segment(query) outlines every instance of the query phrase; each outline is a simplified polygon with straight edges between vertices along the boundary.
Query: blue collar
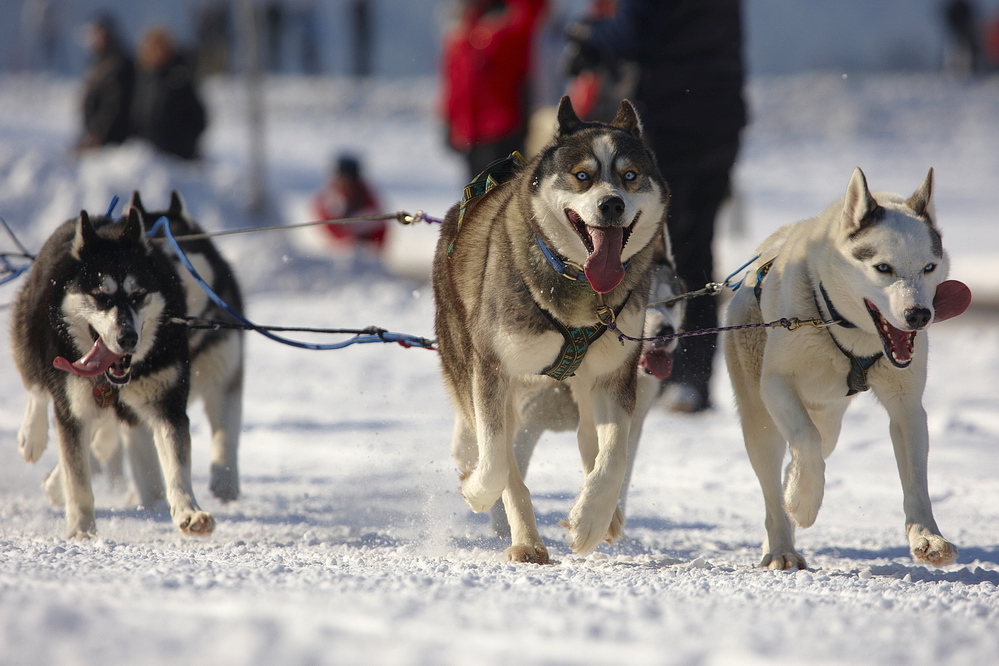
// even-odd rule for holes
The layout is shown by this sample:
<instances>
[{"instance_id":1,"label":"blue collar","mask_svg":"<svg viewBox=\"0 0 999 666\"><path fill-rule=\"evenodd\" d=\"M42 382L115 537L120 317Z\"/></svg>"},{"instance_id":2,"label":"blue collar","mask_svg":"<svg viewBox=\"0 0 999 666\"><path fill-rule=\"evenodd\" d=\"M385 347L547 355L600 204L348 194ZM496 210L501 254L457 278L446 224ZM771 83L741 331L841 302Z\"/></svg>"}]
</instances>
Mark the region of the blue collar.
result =
<instances>
[{"instance_id":1,"label":"blue collar","mask_svg":"<svg viewBox=\"0 0 999 666\"><path fill-rule=\"evenodd\" d=\"M542 240L539 236L536 236L536 242L542 253L548 262L557 273L566 278L575 281L588 283L588 279L586 276L583 268L577 264L564 260L555 254Z\"/></svg>"}]
</instances>

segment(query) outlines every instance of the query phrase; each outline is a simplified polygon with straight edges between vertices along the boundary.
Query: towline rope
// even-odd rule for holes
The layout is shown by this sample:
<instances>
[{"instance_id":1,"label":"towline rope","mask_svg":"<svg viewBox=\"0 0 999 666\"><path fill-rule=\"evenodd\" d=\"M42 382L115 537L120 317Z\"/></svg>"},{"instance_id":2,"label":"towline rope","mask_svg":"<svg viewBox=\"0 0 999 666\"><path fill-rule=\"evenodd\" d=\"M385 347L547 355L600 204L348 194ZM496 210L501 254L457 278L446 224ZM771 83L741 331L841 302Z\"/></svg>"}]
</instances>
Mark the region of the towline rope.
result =
<instances>
[{"instance_id":1,"label":"towline rope","mask_svg":"<svg viewBox=\"0 0 999 666\"><path fill-rule=\"evenodd\" d=\"M411 335L391 332L375 327L353 330L331 329L323 330L315 328L314 332L324 332L351 333L356 336L338 343L322 344L310 343L289 339L271 332L281 328L260 326L253 323L218 296L198 273L170 229L168 220L165 216L158 219L147 235L151 237L161 232L181 262L208 297L246 330L252 330L274 341L297 348L321 351L341 349L355 344L396 342L406 348L416 347L434 350L433 340ZM170 320L194 328L215 328L228 327L233 325L216 322L207 322L187 317ZM293 330L305 331L305 329L288 329Z\"/></svg>"}]
</instances>

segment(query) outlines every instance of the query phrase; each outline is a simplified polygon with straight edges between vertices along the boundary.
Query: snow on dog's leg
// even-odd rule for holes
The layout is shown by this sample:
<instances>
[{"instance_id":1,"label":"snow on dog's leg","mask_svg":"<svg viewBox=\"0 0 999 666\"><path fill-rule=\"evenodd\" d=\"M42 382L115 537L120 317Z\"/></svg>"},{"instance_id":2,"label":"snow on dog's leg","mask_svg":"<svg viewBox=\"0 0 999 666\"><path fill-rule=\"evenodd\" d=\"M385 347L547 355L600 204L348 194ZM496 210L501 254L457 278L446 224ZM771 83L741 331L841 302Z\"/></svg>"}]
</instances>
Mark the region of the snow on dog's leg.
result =
<instances>
[{"instance_id":1,"label":"snow on dog's leg","mask_svg":"<svg viewBox=\"0 0 999 666\"><path fill-rule=\"evenodd\" d=\"M899 393L880 391L875 387L876 394L888 412L890 419L890 431L903 491L903 505L906 522L906 530L912 557L917 561L939 567L951 564L957 559L958 549L942 536L933 516L927 481L928 437L926 415L917 392L908 391Z\"/></svg>"},{"instance_id":2,"label":"snow on dog's leg","mask_svg":"<svg viewBox=\"0 0 999 666\"><path fill-rule=\"evenodd\" d=\"M28 388L27 399L24 417L18 433L18 449L22 459L28 462L37 462L46 448L48 433L48 407L50 400L49 392L42 386Z\"/></svg>"}]
</instances>

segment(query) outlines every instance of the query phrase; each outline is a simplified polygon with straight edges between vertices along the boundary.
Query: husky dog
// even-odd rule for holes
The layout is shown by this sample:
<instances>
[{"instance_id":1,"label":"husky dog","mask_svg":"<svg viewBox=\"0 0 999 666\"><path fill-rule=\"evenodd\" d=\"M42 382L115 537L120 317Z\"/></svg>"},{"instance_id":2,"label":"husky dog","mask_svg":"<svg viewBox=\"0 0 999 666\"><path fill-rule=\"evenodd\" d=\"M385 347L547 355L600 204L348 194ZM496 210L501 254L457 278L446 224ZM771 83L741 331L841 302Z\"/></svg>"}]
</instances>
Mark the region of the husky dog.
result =
<instances>
[{"instance_id":1,"label":"husky dog","mask_svg":"<svg viewBox=\"0 0 999 666\"><path fill-rule=\"evenodd\" d=\"M462 202L447 213L436 250L433 268L437 336L444 379L456 409L452 448L462 481L461 495L475 512L487 511L501 495L510 522L512 546L506 551L509 560L547 563L550 557L539 535L529 493L514 456L513 439L518 426L516 411L524 392L563 381L568 386L579 413L579 445L585 475L581 491L567 521L572 551L586 553L621 534L624 520L616 502L626 473L630 422L635 409L639 345L621 345L613 334L602 335L612 321L622 331L636 337L643 329L657 236L663 235L668 192L650 152L643 145L641 123L631 103L623 101L612 124L581 122L565 97L558 108L555 137L533 161L522 167L509 162L494 165L467 187Z\"/></svg>"},{"instance_id":2,"label":"husky dog","mask_svg":"<svg viewBox=\"0 0 999 666\"><path fill-rule=\"evenodd\" d=\"M618 502L622 515L626 516L626 502L631 477L645 419L656 398L662 393L663 381L672 373L672 355L678 345L676 339L665 339L681 329L686 301L675 298L685 291L677 274L665 234L657 245L643 337L656 339L643 342L639 361L635 411L632 416L629 434L627 467ZM562 432L576 429L579 422L578 411L566 384L547 383L521 393L517 407L518 422L521 426L514 436L514 454L521 474L526 476L531 456L540 437L545 431ZM502 536L510 536L510 530L503 504L499 502L492 507L491 515L494 530Z\"/></svg>"},{"instance_id":3,"label":"husky dog","mask_svg":"<svg viewBox=\"0 0 999 666\"><path fill-rule=\"evenodd\" d=\"M191 484L189 423L186 411L189 386L188 334L184 327L165 323L172 317L184 316L186 310L181 282L166 255L147 242L138 210L118 221L99 216L92 221L86 212L60 226L43 246L12 308L11 334L14 357L28 393L26 414L17 438L23 459L37 462L47 443L47 404L54 403L68 536L83 538L95 533L94 499L90 481L89 447L97 429L107 432L115 419L130 427L143 424L152 429L173 521L184 535L207 535L214 530L214 518L197 505Z\"/></svg>"},{"instance_id":4,"label":"husky dog","mask_svg":"<svg viewBox=\"0 0 999 666\"><path fill-rule=\"evenodd\" d=\"M738 404L747 451L764 493L767 533L761 566L773 569L807 568L805 560L795 549L792 521L803 528L813 525L823 498L825 461L837 443L843 415L853 395L871 388L890 416L890 431L902 484L906 531L914 560L940 566L954 562L958 550L941 536L932 512L927 486L928 429L922 399L926 379L927 339L922 332L929 324L958 315L970 304L970 290L959 281L945 281L949 265L938 230L932 200L933 170L910 198L882 192L870 193L864 174L855 169L844 197L816 218L784 226L758 247L759 256L728 307L729 325L742 325L794 317L836 324L794 330L757 328L728 334L725 341L727 362ZM788 443L791 455L781 487L781 465Z\"/></svg>"}]
</instances>

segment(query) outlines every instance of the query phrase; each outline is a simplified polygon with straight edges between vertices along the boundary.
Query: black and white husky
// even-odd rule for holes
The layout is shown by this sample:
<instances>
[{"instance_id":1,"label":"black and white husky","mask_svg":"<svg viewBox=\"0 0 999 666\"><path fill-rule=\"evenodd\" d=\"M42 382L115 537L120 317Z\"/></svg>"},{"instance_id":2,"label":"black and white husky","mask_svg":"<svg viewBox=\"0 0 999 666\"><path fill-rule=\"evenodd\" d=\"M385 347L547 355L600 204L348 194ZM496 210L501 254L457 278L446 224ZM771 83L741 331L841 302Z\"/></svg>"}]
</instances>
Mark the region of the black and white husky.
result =
<instances>
[{"instance_id":1,"label":"black and white husky","mask_svg":"<svg viewBox=\"0 0 999 666\"><path fill-rule=\"evenodd\" d=\"M206 535L214 531L214 518L198 506L191 484L191 447L187 404L190 382L190 358L187 328L167 322L186 313L183 285L166 255L146 240L140 212L133 208L124 219L90 218L86 212L60 226L44 244L12 308L11 337L15 360L27 391L27 409L18 437L20 454L26 461L37 461L47 445L47 404L53 402L59 445L59 462L69 537L83 538L95 533L94 499L90 476L90 444L98 430L112 430L115 419L129 428L145 425L152 432L173 521L183 534Z\"/></svg>"},{"instance_id":2,"label":"black and white husky","mask_svg":"<svg viewBox=\"0 0 999 666\"><path fill-rule=\"evenodd\" d=\"M581 122L565 97L559 106L555 137L530 164L517 165L515 159L494 166L466 188L462 203L448 211L438 243L433 268L437 336L444 379L456 409L452 446L462 480L462 496L475 512L487 511L502 495L511 530L510 560L544 563L551 559L537 529L529 492L515 460L513 442L518 423L517 406L525 395L540 387L568 386L579 413L578 441L585 474L582 489L566 521L573 551L587 554L601 542L618 538L625 523L617 502L627 469L629 431L635 408L640 344L621 344L613 333L604 334L612 320L620 330L636 338L642 333L655 253L655 240L664 233L668 190L649 151L643 144L641 124L633 106L625 100L611 124Z\"/></svg>"},{"instance_id":3,"label":"black and white husky","mask_svg":"<svg viewBox=\"0 0 999 666\"><path fill-rule=\"evenodd\" d=\"M191 368L190 400L201 397L212 433L210 491L223 502L235 500L239 496L238 447L242 418L243 358L243 331L236 329L191 329L189 341ZM203 233L199 225L190 218L180 194L173 190L167 210L145 211L139 192L134 192L126 210L135 209L140 213L147 233L163 216L167 219L172 233L199 274L224 301L241 313L243 309L241 292L232 270L210 239L202 237L185 240L185 236L199 235ZM164 497L163 477L158 462L151 431L141 425L121 431L140 505L148 507ZM173 261L184 288L187 315L217 322L230 322L231 318L200 287L170 248L156 241ZM98 430L92 445L98 458L108 461L120 447L119 432ZM43 485L53 503L62 503L60 470L56 466Z\"/></svg>"},{"instance_id":4,"label":"black and white husky","mask_svg":"<svg viewBox=\"0 0 999 666\"><path fill-rule=\"evenodd\" d=\"M961 313L970 303L970 291L960 282L946 279L949 264L938 229L932 200L933 170L910 198L886 192L870 193L864 173L855 169L844 197L815 218L787 225L770 236L758 249L760 255L728 307L730 325L754 324L788 318L837 322L827 328L804 327L796 330L755 328L727 334L725 342L727 363L737 399L747 451L764 493L767 533L761 566L774 569L806 568L805 559L795 550L793 523L806 528L815 522L824 494L825 460L835 448L846 408L855 394L870 389L890 415L890 434L902 483L906 533L913 559L940 567L954 561L958 550L941 535L933 515L927 485L928 430L922 397L927 375L927 326ZM791 456L781 484L781 465L789 444Z\"/></svg>"}]
</instances>

